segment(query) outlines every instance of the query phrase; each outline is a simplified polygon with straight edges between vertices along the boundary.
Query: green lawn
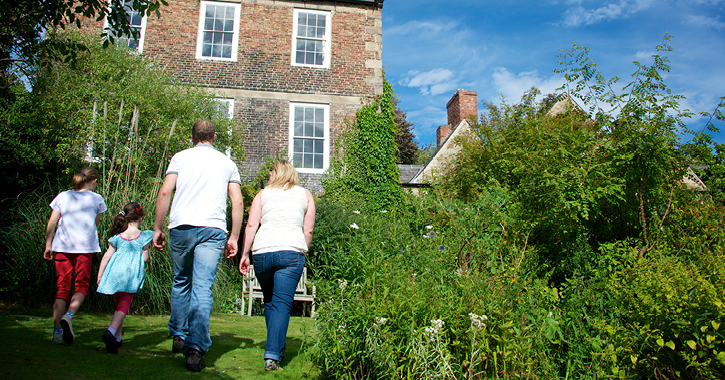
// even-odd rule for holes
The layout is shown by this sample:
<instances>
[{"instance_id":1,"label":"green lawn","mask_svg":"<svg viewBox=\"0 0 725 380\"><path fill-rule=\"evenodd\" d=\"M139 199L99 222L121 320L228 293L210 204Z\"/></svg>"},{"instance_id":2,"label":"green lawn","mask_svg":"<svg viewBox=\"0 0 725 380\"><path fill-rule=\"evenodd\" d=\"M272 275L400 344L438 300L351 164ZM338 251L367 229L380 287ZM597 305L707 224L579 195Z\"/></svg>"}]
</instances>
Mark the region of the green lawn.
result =
<instances>
[{"instance_id":1,"label":"green lawn","mask_svg":"<svg viewBox=\"0 0 725 380\"><path fill-rule=\"evenodd\" d=\"M292 317L287 337L286 357L281 361L285 371L265 372L263 368L263 357L266 335L264 316L249 317L235 314L217 314L212 316L210 330L213 344L205 356L206 368L200 373L193 373L185 370L183 355L171 353L171 343L167 328L168 316L128 316L124 323L123 346L116 355L106 353L101 337L111 319L111 314L89 314L82 311L73 320L76 341L72 346L52 343L52 319L49 310L45 311L31 310L6 310L0 313L0 332L2 339L0 346L0 379L129 379L242 378L246 379L267 378L317 378L318 373L306 355L300 349L314 332L314 320L306 317Z\"/></svg>"}]
</instances>

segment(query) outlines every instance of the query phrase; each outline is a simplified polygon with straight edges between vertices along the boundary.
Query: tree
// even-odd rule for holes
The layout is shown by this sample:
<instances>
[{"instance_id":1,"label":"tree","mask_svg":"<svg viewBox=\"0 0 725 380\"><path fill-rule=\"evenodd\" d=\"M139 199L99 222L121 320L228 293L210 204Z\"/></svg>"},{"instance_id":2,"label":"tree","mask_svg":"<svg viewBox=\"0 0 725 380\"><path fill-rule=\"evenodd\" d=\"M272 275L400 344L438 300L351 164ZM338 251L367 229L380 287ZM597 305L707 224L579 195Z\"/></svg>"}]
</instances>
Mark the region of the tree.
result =
<instances>
[{"instance_id":1,"label":"tree","mask_svg":"<svg viewBox=\"0 0 725 380\"><path fill-rule=\"evenodd\" d=\"M416 156L418 149L418 145L414 140L414 136L412 132L413 124L406 119L407 115L407 112L402 110L398 105L400 101L397 97L394 101L395 107L395 120L394 120L398 130L395 137L395 142L397 147L396 158L396 163L401 164L414 164L416 160Z\"/></svg>"}]
</instances>

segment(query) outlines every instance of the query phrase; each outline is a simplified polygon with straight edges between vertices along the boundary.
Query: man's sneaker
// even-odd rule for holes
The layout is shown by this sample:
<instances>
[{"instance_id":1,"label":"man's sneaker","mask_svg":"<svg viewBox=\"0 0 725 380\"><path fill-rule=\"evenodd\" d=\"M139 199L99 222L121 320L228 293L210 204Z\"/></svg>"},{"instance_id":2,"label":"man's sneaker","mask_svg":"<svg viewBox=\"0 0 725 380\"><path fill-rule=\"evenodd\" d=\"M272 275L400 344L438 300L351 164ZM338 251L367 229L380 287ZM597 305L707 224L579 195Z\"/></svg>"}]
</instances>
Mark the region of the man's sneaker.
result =
<instances>
[{"instance_id":1,"label":"man's sneaker","mask_svg":"<svg viewBox=\"0 0 725 380\"><path fill-rule=\"evenodd\" d=\"M205 363L203 358L203 354L197 350L193 349L189 349L185 354L186 358L185 368L190 371L194 372L198 372L205 368Z\"/></svg>"},{"instance_id":2,"label":"man's sneaker","mask_svg":"<svg viewBox=\"0 0 725 380\"><path fill-rule=\"evenodd\" d=\"M64 314L60 320L60 324L63 331L62 336L63 341L68 344L73 344L75 337L72 327L72 323L71 318L68 314Z\"/></svg>"},{"instance_id":3,"label":"man's sneaker","mask_svg":"<svg viewBox=\"0 0 725 380\"><path fill-rule=\"evenodd\" d=\"M62 335L63 334L54 334L52 338L53 343L61 344L65 343L64 342Z\"/></svg>"},{"instance_id":4,"label":"man's sneaker","mask_svg":"<svg viewBox=\"0 0 725 380\"><path fill-rule=\"evenodd\" d=\"M117 343L114 336L110 331L106 330L102 335L102 339L105 344L107 352L113 354L117 354L118 352Z\"/></svg>"},{"instance_id":5,"label":"man's sneaker","mask_svg":"<svg viewBox=\"0 0 725 380\"><path fill-rule=\"evenodd\" d=\"M266 371L279 370L283 370L283 369L279 364L279 362L271 359L267 359L265 362L265 366L264 367Z\"/></svg>"},{"instance_id":6,"label":"man's sneaker","mask_svg":"<svg viewBox=\"0 0 725 380\"><path fill-rule=\"evenodd\" d=\"M173 336L172 353L182 353L184 344L184 339L178 336Z\"/></svg>"}]
</instances>

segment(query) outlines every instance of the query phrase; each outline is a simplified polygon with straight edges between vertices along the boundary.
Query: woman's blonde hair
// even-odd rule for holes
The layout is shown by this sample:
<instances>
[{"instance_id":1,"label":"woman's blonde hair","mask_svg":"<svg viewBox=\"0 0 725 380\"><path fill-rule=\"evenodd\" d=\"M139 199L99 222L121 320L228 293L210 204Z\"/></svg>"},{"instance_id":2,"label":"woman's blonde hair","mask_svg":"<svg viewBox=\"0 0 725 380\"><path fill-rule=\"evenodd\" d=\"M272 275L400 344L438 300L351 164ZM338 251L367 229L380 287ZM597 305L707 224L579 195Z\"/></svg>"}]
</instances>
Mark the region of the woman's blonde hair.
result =
<instances>
[{"instance_id":1,"label":"woman's blonde hair","mask_svg":"<svg viewBox=\"0 0 725 380\"><path fill-rule=\"evenodd\" d=\"M275 173L274 177L267 185L268 188L281 188L286 189L300 184L297 173L293 166L292 166L288 160L280 160L271 167L270 171Z\"/></svg>"}]
</instances>

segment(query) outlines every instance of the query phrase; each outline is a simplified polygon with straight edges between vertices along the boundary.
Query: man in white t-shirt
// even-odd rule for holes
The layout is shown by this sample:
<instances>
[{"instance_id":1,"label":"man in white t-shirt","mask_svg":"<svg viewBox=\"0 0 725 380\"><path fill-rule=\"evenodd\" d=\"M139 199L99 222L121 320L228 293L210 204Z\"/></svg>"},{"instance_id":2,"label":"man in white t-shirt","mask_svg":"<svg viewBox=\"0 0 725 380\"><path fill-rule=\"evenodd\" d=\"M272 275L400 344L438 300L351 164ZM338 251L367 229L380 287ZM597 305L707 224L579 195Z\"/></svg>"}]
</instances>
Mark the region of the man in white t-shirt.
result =
<instances>
[{"instance_id":1,"label":"man in white t-shirt","mask_svg":"<svg viewBox=\"0 0 725 380\"><path fill-rule=\"evenodd\" d=\"M175 154L172 158L157 199L153 245L160 250L165 246L165 236L162 228L173 192L174 197L169 220L169 247L173 264L174 276L171 294L171 314L168 326L170 335L173 339L172 352L183 353L186 358L185 368L196 373L205 367L203 356L211 345L209 322L212 303L212 288L216 275L217 267L223 254L228 260L237 254L239 237L244 209L238 169L235 163L212 146L215 140L215 126L210 120L201 120L194 124L192 131L194 147ZM232 226L227 237L226 210L226 199L228 195L231 201Z\"/></svg>"}]
</instances>

